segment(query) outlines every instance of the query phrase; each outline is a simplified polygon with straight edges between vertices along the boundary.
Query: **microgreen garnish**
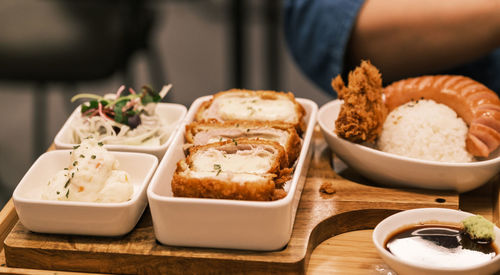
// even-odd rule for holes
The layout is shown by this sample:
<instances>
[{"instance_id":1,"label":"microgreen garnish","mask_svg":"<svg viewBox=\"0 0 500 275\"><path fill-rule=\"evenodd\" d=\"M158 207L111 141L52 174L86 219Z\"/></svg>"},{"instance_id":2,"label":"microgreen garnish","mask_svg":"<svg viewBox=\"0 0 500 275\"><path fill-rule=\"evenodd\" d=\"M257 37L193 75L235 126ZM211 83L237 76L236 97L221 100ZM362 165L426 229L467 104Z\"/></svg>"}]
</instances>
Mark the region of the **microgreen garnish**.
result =
<instances>
[{"instance_id":1,"label":"microgreen garnish","mask_svg":"<svg viewBox=\"0 0 500 275\"><path fill-rule=\"evenodd\" d=\"M118 123L126 125L133 129L137 127L141 123L139 115L145 111L144 106L150 103L156 103L160 102L170 89L171 85L166 86L159 92L155 91L149 86L143 86L139 92L137 92L131 88L127 88L123 85L117 90L115 99L109 99L98 95L85 93L74 96L71 100L73 102L79 99L85 98L89 100L81 105L81 110L82 116L90 117L99 116L112 120Z\"/></svg>"}]
</instances>

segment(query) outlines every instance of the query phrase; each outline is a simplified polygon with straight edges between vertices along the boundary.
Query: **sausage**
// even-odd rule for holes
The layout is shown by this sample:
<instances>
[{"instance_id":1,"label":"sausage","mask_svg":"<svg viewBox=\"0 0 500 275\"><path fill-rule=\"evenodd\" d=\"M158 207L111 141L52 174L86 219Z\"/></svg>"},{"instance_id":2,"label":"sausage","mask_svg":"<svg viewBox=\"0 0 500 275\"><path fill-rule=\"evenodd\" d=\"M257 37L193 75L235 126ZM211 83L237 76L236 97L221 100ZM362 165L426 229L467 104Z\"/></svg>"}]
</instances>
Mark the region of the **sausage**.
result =
<instances>
[{"instance_id":1,"label":"sausage","mask_svg":"<svg viewBox=\"0 0 500 275\"><path fill-rule=\"evenodd\" d=\"M434 76L425 76L407 79L395 82L388 86L384 90L386 105L390 111L399 106L413 100L426 99L431 99L438 103L444 104L453 109L465 122L469 127L469 131L466 138L466 147L468 152L475 156L482 157L486 157L500 145L500 99L497 94L482 84L469 78L464 76L448 75L438 75Z\"/></svg>"}]
</instances>

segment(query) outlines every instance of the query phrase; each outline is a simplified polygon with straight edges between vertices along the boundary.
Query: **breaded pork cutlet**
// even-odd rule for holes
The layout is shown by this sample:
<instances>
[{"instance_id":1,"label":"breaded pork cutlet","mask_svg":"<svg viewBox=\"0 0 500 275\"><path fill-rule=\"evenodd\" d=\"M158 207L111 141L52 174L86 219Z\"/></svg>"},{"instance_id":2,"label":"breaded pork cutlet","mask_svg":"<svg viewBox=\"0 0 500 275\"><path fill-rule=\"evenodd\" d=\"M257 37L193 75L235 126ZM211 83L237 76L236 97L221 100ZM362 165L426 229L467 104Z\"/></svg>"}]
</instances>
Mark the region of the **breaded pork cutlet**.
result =
<instances>
[{"instance_id":1,"label":"breaded pork cutlet","mask_svg":"<svg viewBox=\"0 0 500 275\"><path fill-rule=\"evenodd\" d=\"M226 199L255 200L267 201L282 198L286 193L283 189L283 183L291 178L291 169L286 168L286 157L283 147L276 142L259 140L238 139L235 140L191 147L189 154L186 159L179 162L171 184L174 195L180 197L192 197Z\"/></svg>"},{"instance_id":2,"label":"breaded pork cutlet","mask_svg":"<svg viewBox=\"0 0 500 275\"><path fill-rule=\"evenodd\" d=\"M382 130L382 126L388 112L382 97L383 91L381 75L376 67L375 67L368 61L362 61L360 66L355 68L355 70L350 72L348 76L348 86L345 85L340 75L333 79L331 84L333 88L337 93L339 98L344 101L337 119L335 122L335 131L338 136L347 140L358 143L365 142L373 142L380 134Z\"/></svg>"},{"instance_id":3,"label":"breaded pork cutlet","mask_svg":"<svg viewBox=\"0 0 500 275\"><path fill-rule=\"evenodd\" d=\"M223 122L246 121L255 121L273 123L289 124L295 128L300 135L305 129L303 118L305 111L301 105L296 101L294 95L290 93L260 90L255 91L240 89L234 89L216 93L210 101L203 102L195 116L195 121L203 121L207 122L214 121Z\"/></svg>"},{"instance_id":4,"label":"breaded pork cutlet","mask_svg":"<svg viewBox=\"0 0 500 275\"><path fill-rule=\"evenodd\" d=\"M187 125L185 135L186 141L196 146L217 142L244 138L252 140L265 140L278 142L284 148L287 155L287 161L289 167L293 165L299 154L301 149L301 140L294 127L290 126L289 124L261 122L242 121L240 122L228 122L224 123L216 122L193 122Z\"/></svg>"}]
</instances>

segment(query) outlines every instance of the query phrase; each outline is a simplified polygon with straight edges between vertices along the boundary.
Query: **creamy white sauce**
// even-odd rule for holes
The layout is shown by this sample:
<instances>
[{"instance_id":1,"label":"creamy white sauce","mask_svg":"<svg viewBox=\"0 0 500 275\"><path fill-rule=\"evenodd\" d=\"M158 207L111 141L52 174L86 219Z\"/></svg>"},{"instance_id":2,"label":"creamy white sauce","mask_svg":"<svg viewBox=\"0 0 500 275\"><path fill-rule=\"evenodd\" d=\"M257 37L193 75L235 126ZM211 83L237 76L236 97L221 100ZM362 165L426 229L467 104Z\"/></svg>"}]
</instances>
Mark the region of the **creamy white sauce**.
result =
<instances>
[{"instance_id":1,"label":"creamy white sauce","mask_svg":"<svg viewBox=\"0 0 500 275\"><path fill-rule=\"evenodd\" d=\"M71 153L70 161L65 169L60 171L50 179L41 195L42 199L53 200L80 201L85 202L121 202L129 200L132 196L133 192L133 187L128 173L124 171L118 170L119 162L104 147L99 145L96 140L89 138L82 141Z\"/></svg>"}]
</instances>

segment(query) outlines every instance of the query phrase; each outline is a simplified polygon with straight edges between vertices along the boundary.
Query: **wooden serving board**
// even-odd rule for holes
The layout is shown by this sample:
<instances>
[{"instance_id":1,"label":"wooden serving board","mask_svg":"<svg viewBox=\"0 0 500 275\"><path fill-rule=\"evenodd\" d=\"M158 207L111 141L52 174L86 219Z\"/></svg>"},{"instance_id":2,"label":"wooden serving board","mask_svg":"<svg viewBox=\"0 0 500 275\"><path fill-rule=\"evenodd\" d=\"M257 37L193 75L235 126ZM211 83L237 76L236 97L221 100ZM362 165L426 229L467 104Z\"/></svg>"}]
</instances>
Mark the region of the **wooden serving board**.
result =
<instances>
[{"instance_id":1,"label":"wooden serving board","mask_svg":"<svg viewBox=\"0 0 500 275\"><path fill-rule=\"evenodd\" d=\"M349 231L374 228L376 224L386 217L400 210L424 207L442 207L458 209L459 205L458 193L390 188L376 186L349 169L344 170L339 176L332 168L331 152L317 130L314 139L314 154L310 164L308 174L297 213L291 239L286 247L278 251L267 252L177 247L162 245L155 240L150 212L146 210L143 216L133 231L120 238L91 237L81 236L42 234L30 232L19 221L10 232L4 242L5 257L7 266L12 267L67 271L131 274L209 274L226 273L233 274L250 273L254 274L305 273L311 253L318 244L331 237ZM320 191L322 184L330 184L334 193L328 194Z\"/></svg>"}]
</instances>

